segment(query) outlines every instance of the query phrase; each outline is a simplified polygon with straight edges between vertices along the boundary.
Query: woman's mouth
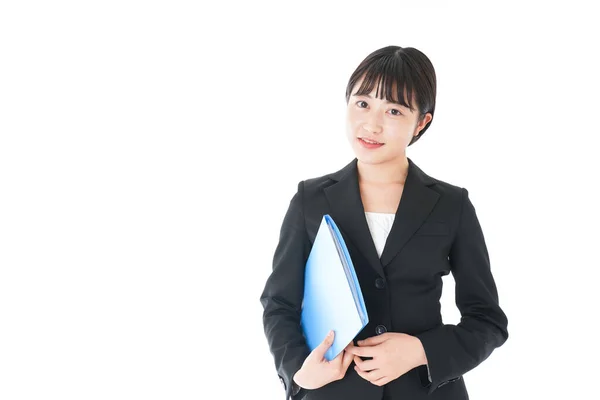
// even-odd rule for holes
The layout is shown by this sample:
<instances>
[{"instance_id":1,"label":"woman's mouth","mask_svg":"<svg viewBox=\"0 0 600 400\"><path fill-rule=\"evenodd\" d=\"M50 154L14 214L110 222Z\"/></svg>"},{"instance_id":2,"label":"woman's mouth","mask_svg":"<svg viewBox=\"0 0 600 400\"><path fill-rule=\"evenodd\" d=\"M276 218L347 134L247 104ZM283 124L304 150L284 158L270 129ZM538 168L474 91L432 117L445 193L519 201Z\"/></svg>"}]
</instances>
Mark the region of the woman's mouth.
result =
<instances>
[{"instance_id":1,"label":"woman's mouth","mask_svg":"<svg viewBox=\"0 0 600 400\"><path fill-rule=\"evenodd\" d=\"M361 144L364 147L370 149L376 149L384 145L383 143L375 142L369 141L371 140L360 138L359 136L358 140Z\"/></svg>"}]
</instances>

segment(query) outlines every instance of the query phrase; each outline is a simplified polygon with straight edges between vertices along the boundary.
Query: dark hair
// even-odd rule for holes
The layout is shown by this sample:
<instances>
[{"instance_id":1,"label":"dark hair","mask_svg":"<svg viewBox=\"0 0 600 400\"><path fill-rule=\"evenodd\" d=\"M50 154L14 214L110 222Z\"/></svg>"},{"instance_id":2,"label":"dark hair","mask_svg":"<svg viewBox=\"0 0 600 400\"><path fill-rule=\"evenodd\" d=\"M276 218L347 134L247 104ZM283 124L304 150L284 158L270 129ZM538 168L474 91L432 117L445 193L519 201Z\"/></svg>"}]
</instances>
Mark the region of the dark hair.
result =
<instances>
[{"instance_id":1,"label":"dark hair","mask_svg":"<svg viewBox=\"0 0 600 400\"><path fill-rule=\"evenodd\" d=\"M364 59L350 77L346 91L346 103L348 103L353 88L364 74L365 78L354 95L370 94L376 82L378 83L376 97L399 103L412 111L416 110L412 104L413 95L419 112L419 121L428 113L432 114L432 119L411 141L408 146L417 141L427 130L433 120L436 96L436 77L434 68L428 57L420 51L411 47L388 46L372 52ZM405 89L408 96L408 104L404 96ZM393 90L396 84L396 91ZM383 90L378 89L382 86Z\"/></svg>"}]
</instances>

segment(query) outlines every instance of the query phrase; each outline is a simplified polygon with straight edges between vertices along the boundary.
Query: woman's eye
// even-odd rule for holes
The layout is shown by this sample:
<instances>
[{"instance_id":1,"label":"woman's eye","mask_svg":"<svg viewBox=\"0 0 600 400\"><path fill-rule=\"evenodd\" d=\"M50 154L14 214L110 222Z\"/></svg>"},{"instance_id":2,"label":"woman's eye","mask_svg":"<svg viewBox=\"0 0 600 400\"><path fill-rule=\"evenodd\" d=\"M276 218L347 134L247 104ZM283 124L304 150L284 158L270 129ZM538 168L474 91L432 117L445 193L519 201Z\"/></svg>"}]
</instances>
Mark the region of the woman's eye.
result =
<instances>
[{"instance_id":1,"label":"woman's eye","mask_svg":"<svg viewBox=\"0 0 600 400\"><path fill-rule=\"evenodd\" d=\"M396 109L392 109L391 111L393 115L398 115L396 116L402 115L400 111Z\"/></svg>"},{"instance_id":2,"label":"woman's eye","mask_svg":"<svg viewBox=\"0 0 600 400\"><path fill-rule=\"evenodd\" d=\"M357 101L357 103L356 104L360 107L358 108L362 108L366 107L367 103L364 101ZM364 104L364 107L361 105Z\"/></svg>"}]
</instances>

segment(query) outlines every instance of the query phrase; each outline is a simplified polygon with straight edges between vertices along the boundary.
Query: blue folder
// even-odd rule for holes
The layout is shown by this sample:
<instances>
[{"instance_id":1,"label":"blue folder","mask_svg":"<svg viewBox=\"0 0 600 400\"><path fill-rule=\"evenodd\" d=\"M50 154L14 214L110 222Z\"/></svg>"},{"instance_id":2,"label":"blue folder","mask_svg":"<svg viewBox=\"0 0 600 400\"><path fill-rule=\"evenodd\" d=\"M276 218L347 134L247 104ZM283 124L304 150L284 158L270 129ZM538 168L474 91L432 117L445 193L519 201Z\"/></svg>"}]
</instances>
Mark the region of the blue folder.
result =
<instances>
[{"instance_id":1,"label":"blue folder","mask_svg":"<svg viewBox=\"0 0 600 400\"><path fill-rule=\"evenodd\" d=\"M329 361L333 360L356 336L368 324L368 317L362 293L350 255L338 227L329 215L325 214L322 220L306 263L304 293L301 315L301 326L308 345L311 351L323 341L330 330L334 331L335 335L333 344L326 353L325 358Z\"/></svg>"}]
</instances>

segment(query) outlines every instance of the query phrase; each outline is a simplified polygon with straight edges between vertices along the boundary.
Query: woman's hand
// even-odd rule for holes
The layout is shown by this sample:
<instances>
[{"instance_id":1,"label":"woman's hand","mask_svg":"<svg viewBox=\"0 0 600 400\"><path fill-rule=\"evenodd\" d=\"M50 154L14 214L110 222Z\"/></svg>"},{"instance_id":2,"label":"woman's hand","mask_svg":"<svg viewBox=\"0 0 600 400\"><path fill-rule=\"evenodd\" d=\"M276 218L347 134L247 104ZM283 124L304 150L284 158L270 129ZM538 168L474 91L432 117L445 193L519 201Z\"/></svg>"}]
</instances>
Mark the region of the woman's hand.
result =
<instances>
[{"instance_id":1,"label":"woman's hand","mask_svg":"<svg viewBox=\"0 0 600 400\"><path fill-rule=\"evenodd\" d=\"M317 389L333 381L340 380L344 377L347 370L353 359L353 354L343 350L340 354L330 361L324 358L326 352L332 345L334 338L333 330L318 347L314 349L305 360L300 370L294 375L293 379L298 386L307 389Z\"/></svg>"},{"instance_id":2,"label":"woman's hand","mask_svg":"<svg viewBox=\"0 0 600 400\"><path fill-rule=\"evenodd\" d=\"M358 347L351 344L346 348L346 352L354 355L355 369L360 376L365 379L378 386L382 386L404 374L414 368L421 365L427 364L427 359L421 341L416 337L402 333L387 332L381 335L375 336L358 342ZM372 359L363 361L360 357L372 357Z\"/></svg>"}]
</instances>

